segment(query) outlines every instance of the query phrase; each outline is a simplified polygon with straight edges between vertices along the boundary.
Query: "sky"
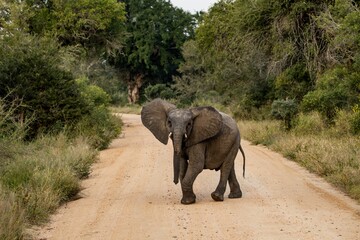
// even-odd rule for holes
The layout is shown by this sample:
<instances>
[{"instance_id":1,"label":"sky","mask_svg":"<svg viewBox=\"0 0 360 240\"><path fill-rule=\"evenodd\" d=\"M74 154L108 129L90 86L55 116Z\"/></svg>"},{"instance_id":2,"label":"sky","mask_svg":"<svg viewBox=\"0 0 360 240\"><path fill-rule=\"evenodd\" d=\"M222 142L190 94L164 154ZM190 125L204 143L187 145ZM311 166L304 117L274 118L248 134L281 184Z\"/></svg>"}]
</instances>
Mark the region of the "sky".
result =
<instances>
[{"instance_id":1,"label":"sky","mask_svg":"<svg viewBox=\"0 0 360 240\"><path fill-rule=\"evenodd\" d=\"M207 11L209 7L211 7L214 3L218 1L219 0L171 0L171 3L175 6L181 8L182 8L186 11L188 11L192 13L194 13L197 11Z\"/></svg>"}]
</instances>

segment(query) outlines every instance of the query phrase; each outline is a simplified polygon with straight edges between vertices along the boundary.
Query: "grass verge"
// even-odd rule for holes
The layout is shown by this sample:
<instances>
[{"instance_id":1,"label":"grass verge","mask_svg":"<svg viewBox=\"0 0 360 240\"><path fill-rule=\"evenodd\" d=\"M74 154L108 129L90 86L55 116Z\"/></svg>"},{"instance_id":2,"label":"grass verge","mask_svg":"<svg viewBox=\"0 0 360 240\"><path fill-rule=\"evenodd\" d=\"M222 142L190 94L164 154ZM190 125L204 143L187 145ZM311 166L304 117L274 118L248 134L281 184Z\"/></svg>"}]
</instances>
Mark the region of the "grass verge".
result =
<instances>
[{"instance_id":1,"label":"grass verge","mask_svg":"<svg viewBox=\"0 0 360 240\"><path fill-rule=\"evenodd\" d=\"M355 136L347 133L339 128L344 126L335 126L331 128L326 128L321 122L316 120L316 116L310 116L310 122L300 118L301 122L291 131L284 131L279 121L243 121L239 123L239 127L244 138L256 144L262 144L277 152L281 153L289 159L297 162L312 172L319 175L335 186L339 188L351 197L355 199L360 203L360 140L359 136Z\"/></svg>"},{"instance_id":2,"label":"grass verge","mask_svg":"<svg viewBox=\"0 0 360 240\"><path fill-rule=\"evenodd\" d=\"M97 151L90 147L84 138L78 138L70 142L67 137L63 135L59 135L56 137L43 137L31 143L26 144L21 142L0 142L0 214L0 239L22 239L26 237L24 229L31 224L40 224L45 222L61 203L72 198L80 191L80 179L87 177L90 173L90 168L92 164L98 157ZM7 155L1 153L6 151Z\"/></svg>"}]
</instances>

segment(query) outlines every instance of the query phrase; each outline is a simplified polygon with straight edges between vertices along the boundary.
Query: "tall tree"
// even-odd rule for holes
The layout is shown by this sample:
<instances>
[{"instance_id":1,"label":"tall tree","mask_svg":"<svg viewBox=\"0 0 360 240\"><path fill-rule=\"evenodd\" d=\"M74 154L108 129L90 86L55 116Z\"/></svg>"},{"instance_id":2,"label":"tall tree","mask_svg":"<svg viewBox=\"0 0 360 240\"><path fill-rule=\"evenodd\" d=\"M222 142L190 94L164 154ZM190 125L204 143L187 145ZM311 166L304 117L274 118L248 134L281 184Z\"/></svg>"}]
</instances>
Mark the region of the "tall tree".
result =
<instances>
[{"instance_id":1,"label":"tall tree","mask_svg":"<svg viewBox=\"0 0 360 240\"><path fill-rule=\"evenodd\" d=\"M191 14L173 6L169 1L161 0L125 0L127 15L127 31L129 35L125 46L124 53L119 54L112 62L124 73L126 83L128 87L128 99L130 103L135 103L139 101L141 88L144 84L167 83L172 82L172 76L178 74L177 69L183 59L181 49L183 43L194 35L194 29L195 21Z\"/></svg>"}]
</instances>

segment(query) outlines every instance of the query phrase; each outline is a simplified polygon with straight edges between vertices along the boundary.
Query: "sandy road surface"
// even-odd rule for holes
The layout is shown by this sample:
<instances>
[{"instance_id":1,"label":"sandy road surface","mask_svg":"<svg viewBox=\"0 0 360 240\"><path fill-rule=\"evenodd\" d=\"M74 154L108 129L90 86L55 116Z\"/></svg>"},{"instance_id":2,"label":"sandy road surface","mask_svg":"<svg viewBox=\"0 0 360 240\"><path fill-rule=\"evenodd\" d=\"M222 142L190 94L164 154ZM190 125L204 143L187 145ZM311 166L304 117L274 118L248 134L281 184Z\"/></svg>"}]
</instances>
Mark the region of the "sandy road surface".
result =
<instances>
[{"instance_id":1,"label":"sandy road surface","mask_svg":"<svg viewBox=\"0 0 360 240\"><path fill-rule=\"evenodd\" d=\"M150 132L141 125L140 117L135 115L122 115L126 125L123 136L113 142L110 148L100 153L100 160L95 166L90 178L83 182L84 189L81 193L82 198L64 205L52 219L48 225L36 233L37 239L158 239L244 239L249 240L254 239L302 239L344 239L355 240L360 239L360 207L356 203L332 188L323 181L302 169L292 162L285 160L279 155L259 146L253 146L244 141L243 146L247 156L247 178L242 180L241 174L242 160L239 153L236 167L238 176L244 195L242 199L231 199L225 198L225 202L214 202L210 195L217 185L219 178L219 172L204 170L195 181L194 190L197 195L197 203L185 206L180 204L181 193L180 185L174 185L172 181L172 145L164 146L153 137Z\"/></svg>"}]
</instances>

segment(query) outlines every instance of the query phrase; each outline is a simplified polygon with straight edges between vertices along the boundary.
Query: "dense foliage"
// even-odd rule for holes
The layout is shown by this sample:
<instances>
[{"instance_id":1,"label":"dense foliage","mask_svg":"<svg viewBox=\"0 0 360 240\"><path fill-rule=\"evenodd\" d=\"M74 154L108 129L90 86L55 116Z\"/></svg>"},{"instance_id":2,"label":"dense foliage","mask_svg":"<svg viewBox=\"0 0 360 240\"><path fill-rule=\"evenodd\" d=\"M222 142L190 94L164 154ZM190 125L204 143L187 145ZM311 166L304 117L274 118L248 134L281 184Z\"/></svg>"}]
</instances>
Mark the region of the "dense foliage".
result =
<instances>
[{"instance_id":1,"label":"dense foliage","mask_svg":"<svg viewBox=\"0 0 360 240\"><path fill-rule=\"evenodd\" d=\"M341 109L348 111L353 119L357 119L357 111L360 101L360 80L359 75L360 67L359 46L360 12L356 1L346 0L314 1L254 0L222 0L217 3L205 14L196 31L195 41L188 42L184 45L185 63L180 65L181 78L177 77L175 87L178 93L178 101L196 103L196 99L211 99L218 94L222 98L214 98L223 104L231 106L232 110L239 118L262 118L270 115L271 104L273 107L292 99L301 112L317 111L321 113L326 123L333 124L336 116ZM353 120L355 130L358 120ZM294 119L297 114L290 114Z\"/></svg>"},{"instance_id":2,"label":"dense foliage","mask_svg":"<svg viewBox=\"0 0 360 240\"><path fill-rule=\"evenodd\" d=\"M72 136L74 132L93 138L101 135L93 146L99 148L103 148L107 146L112 138L118 134L119 130L106 107L110 104L109 96L101 89L94 86L95 81L80 81L75 79L95 78L99 75L92 74L93 70L85 70L95 62L99 62L103 56L120 50L121 35L124 31L125 11L125 5L114 0L104 1L19 1L8 1L2 0L0 4L0 98L3 99L4 111L13 107L14 112L12 120L6 125L9 129L13 124L22 125L26 124L27 128L25 139L32 140L40 134L55 134L71 129Z\"/></svg>"},{"instance_id":3,"label":"dense foliage","mask_svg":"<svg viewBox=\"0 0 360 240\"><path fill-rule=\"evenodd\" d=\"M10 37L6 36L1 40L0 57L0 96L6 97L6 100L11 102L18 101L19 106L17 110L20 122L26 121L25 117L35 119L30 124L29 136L32 137L40 133L52 130L53 127L63 127L67 123L78 120L82 115L87 113L89 110L83 99L71 73L61 68L58 64L60 60L59 51L55 43L47 39L40 39L18 33Z\"/></svg>"}]
</instances>

